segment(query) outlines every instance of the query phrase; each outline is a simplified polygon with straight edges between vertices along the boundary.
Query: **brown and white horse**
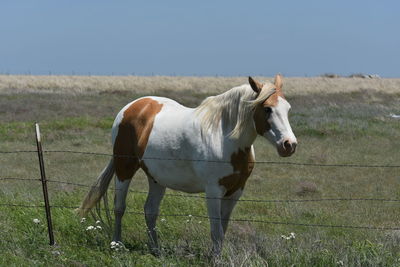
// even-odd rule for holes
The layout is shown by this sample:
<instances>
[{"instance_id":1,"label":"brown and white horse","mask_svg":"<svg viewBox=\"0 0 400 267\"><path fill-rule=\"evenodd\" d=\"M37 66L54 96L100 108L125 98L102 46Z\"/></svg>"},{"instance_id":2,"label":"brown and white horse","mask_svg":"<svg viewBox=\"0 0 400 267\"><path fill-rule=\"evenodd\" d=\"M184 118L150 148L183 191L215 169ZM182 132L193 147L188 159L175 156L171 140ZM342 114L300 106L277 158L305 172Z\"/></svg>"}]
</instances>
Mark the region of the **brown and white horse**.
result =
<instances>
[{"instance_id":1,"label":"brown and white horse","mask_svg":"<svg viewBox=\"0 0 400 267\"><path fill-rule=\"evenodd\" d=\"M113 241L121 241L121 220L126 207L125 201L130 182L136 171L140 168L148 175L149 191L144 208L149 235L149 243L153 253L158 251L157 235L155 229L160 203L167 187L189 193L205 192L207 199L207 207L210 220L213 250L217 255L220 251L231 213L237 201L241 196L246 182L253 169L255 158L253 146L257 134L265 137L275 146L279 155L286 158L295 152L297 141L288 120L289 105L282 92L282 76L276 75L274 84L268 82L264 84L260 83L249 77L249 83L233 88L222 94L206 98L197 108L188 108L168 98L148 96L138 99L128 104L118 113L112 128L113 157L98 178L95 184L86 196L79 209L81 216L85 215L104 195L115 172L115 228Z\"/></svg>"}]
</instances>

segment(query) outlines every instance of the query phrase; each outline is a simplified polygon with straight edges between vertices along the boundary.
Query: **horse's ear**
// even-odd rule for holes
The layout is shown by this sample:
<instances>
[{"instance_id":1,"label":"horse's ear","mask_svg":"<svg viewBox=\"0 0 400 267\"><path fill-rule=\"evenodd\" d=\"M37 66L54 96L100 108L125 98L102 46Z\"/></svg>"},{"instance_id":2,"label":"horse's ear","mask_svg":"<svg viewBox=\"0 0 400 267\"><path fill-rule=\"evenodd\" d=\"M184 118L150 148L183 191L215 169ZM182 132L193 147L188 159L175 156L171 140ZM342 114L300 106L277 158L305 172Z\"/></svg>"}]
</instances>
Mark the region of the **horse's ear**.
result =
<instances>
[{"instance_id":1,"label":"horse's ear","mask_svg":"<svg viewBox=\"0 0 400 267\"><path fill-rule=\"evenodd\" d=\"M250 85L253 90L254 91L258 94L260 93L263 86L264 85L255 80L251 77L249 76L248 80Z\"/></svg>"},{"instance_id":2,"label":"horse's ear","mask_svg":"<svg viewBox=\"0 0 400 267\"><path fill-rule=\"evenodd\" d=\"M281 74L277 74L275 77L275 79L274 84L277 91L281 90L283 85L283 79Z\"/></svg>"}]
</instances>

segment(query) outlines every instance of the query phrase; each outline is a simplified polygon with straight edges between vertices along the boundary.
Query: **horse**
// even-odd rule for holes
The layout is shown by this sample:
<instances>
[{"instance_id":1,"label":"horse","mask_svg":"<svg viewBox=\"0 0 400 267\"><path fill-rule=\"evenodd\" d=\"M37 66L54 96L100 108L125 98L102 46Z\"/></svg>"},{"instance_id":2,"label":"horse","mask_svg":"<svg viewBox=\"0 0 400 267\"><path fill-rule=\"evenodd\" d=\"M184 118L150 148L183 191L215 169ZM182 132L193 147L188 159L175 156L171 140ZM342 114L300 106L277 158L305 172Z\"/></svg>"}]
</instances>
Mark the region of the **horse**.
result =
<instances>
[{"instance_id":1,"label":"horse","mask_svg":"<svg viewBox=\"0 0 400 267\"><path fill-rule=\"evenodd\" d=\"M255 156L253 144L258 134L275 146L279 155L283 157L291 156L296 150L297 140L289 124L288 113L291 107L282 92L283 78L279 73L273 82L261 83L248 76L248 83L231 89L219 95L207 97L197 108L188 108L169 98L150 96L139 98L128 104L117 114L112 127L113 156L85 197L78 211L81 216L85 216L89 210L99 202L106 192L112 178L116 174L115 185L114 210L115 219L113 241L121 242L121 221L126 208L126 198L129 185L136 171L141 168L147 176L149 188L144 208L145 219L148 230L150 250L157 255L159 247L155 228L161 202L167 188L190 193L205 192L211 232L212 250L216 255L220 253L231 213L242 194L247 180L255 166Z\"/></svg>"}]
</instances>

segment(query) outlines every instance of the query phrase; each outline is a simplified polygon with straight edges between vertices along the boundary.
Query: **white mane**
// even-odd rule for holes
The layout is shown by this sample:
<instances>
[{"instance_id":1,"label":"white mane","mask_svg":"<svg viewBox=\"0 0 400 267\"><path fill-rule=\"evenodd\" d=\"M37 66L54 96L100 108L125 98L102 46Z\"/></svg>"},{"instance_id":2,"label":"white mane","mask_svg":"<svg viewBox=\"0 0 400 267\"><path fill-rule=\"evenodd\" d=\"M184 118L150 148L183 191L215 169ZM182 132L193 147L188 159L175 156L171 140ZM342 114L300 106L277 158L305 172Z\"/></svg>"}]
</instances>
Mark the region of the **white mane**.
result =
<instances>
[{"instance_id":1,"label":"white mane","mask_svg":"<svg viewBox=\"0 0 400 267\"><path fill-rule=\"evenodd\" d=\"M274 84L266 82L258 96L248 84L235 87L219 95L206 98L197 108L196 112L201 118L201 128L204 134L207 130L216 131L218 126L221 121L228 124L232 131L228 134L234 138L239 138L245 129L247 129L249 126L254 127L253 118L255 107L266 100L270 95L274 93Z\"/></svg>"}]
</instances>

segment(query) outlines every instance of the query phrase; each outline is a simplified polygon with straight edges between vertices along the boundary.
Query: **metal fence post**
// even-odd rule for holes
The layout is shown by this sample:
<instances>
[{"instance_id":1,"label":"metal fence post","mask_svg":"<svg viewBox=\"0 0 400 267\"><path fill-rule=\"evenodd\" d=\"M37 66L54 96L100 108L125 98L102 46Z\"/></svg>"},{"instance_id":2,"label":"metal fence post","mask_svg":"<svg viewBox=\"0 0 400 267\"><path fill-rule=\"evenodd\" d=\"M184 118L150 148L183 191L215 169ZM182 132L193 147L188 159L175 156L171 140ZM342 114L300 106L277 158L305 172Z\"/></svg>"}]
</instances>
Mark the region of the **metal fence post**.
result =
<instances>
[{"instance_id":1,"label":"metal fence post","mask_svg":"<svg viewBox=\"0 0 400 267\"><path fill-rule=\"evenodd\" d=\"M36 135L37 151L38 155L41 178L45 208L47 220L48 231L49 237L49 241L50 245L54 245L55 244L51 217L50 206L48 196L47 183L44 164L42 147L41 143L41 139L39 125L38 123L35 123Z\"/></svg>"}]
</instances>

